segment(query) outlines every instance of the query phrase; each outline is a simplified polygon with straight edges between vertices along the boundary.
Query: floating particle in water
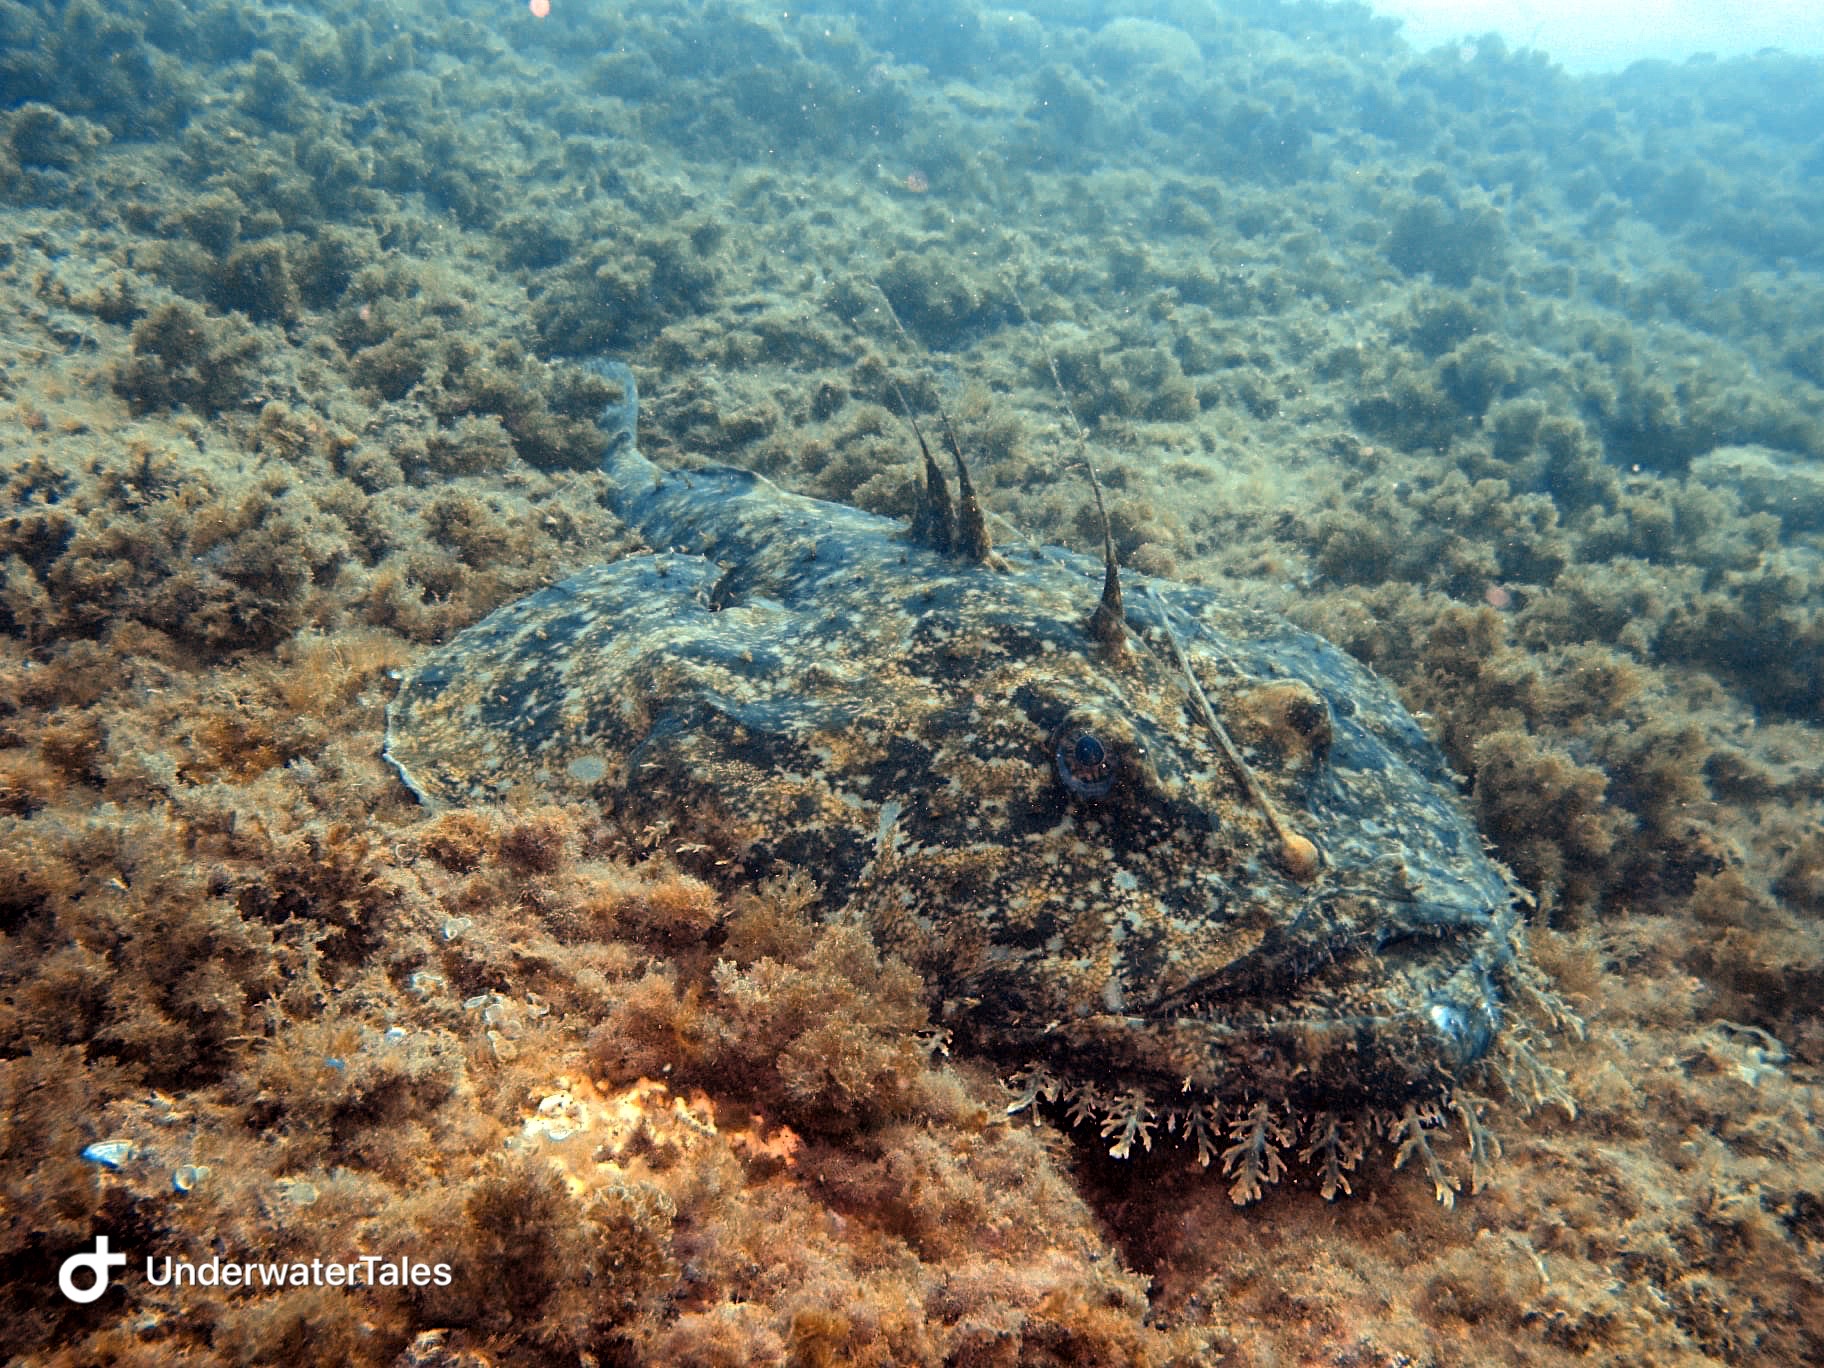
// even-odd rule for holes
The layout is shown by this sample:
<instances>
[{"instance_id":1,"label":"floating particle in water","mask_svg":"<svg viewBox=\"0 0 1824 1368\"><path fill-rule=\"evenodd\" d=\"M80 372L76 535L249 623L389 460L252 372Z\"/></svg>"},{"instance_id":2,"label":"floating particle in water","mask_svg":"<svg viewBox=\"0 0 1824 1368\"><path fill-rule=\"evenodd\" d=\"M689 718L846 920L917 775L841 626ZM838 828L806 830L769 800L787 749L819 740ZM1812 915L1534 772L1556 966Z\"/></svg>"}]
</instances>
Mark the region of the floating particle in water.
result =
<instances>
[{"instance_id":1,"label":"floating particle in water","mask_svg":"<svg viewBox=\"0 0 1824 1368\"><path fill-rule=\"evenodd\" d=\"M549 16L551 9L550 0L528 0L528 9L533 16L541 20Z\"/></svg>"}]
</instances>

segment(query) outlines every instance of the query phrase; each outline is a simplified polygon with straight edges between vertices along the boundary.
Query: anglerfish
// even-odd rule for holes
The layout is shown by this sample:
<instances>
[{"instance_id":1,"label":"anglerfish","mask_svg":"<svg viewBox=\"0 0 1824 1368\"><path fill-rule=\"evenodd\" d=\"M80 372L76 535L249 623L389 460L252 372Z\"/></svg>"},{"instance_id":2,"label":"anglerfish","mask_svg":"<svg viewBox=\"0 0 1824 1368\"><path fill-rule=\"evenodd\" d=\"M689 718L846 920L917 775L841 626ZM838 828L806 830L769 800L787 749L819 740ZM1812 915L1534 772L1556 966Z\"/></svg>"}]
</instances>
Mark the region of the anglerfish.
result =
<instances>
[{"instance_id":1,"label":"anglerfish","mask_svg":"<svg viewBox=\"0 0 1824 1368\"><path fill-rule=\"evenodd\" d=\"M610 411L612 507L651 549L590 568L499 610L430 653L405 679L389 711L386 755L411 790L430 806L494 804L533 795L721 833L725 878L759 878L788 865L817 881L825 915L854 918L925 977L935 1015L959 1046L994 1061L1016 1090L1010 1109L1045 1100L1094 1125L1117 1157L1175 1132L1232 1175L1235 1200L1251 1200L1301 1156L1331 1196L1373 1136L1423 1157L1448 1200L1427 1132L1461 1115L1474 1167L1487 1155L1475 1092L1504 1033L1504 1003L1531 985L1511 878L1486 852L1442 755L1383 681L1328 641L1214 589L1118 570L1114 559L1035 545L990 547L962 453L950 435L959 496L927 449L913 524L788 492L760 475L724 466L662 471L638 452L625 405Z\"/></svg>"}]
</instances>

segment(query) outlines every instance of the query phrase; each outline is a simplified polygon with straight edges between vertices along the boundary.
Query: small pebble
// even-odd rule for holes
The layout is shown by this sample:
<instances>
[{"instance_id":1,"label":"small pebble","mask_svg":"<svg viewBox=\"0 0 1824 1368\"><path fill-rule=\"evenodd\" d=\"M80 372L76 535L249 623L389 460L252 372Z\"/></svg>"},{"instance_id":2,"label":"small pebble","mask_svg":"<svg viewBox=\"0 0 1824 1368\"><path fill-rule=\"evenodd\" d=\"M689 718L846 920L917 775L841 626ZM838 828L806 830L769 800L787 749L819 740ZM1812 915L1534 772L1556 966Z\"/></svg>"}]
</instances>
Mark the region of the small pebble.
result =
<instances>
[{"instance_id":1,"label":"small pebble","mask_svg":"<svg viewBox=\"0 0 1824 1368\"><path fill-rule=\"evenodd\" d=\"M208 1165L183 1165L174 1170L171 1179L173 1190L180 1194L189 1193L208 1176L210 1169Z\"/></svg>"},{"instance_id":2,"label":"small pebble","mask_svg":"<svg viewBox=\"0 0 1824 1368\"><path fill-rule=\"evenodd\" d=\"M279 1181L278 1186L282 1194L293 1204L299 1206L309 1206L317 1201L319 1193L315 1185L304 1179L285 1179Z\"/></svg>"},{"instance_id":3,"label":"small pebble","mask_svg":"<svg viewBox=\"0 0 1824 1368\"><path fill-rule=\"evenodd\" d=\"M92 1143L81 1151L81 1157L86 1161L100 1165L111 1170L118 1169L132 1156L135 1147L132 1141L117 1140Z\"/></svg>"},{"instance_id":4,"label":"small pebble","mask_svg":"<svg viewBox=\"0 0 1824 1368\"><path fill-rule=\"evenodd\" d=\"M546 1096L538 1103L537 1116L527 1123L527 1132L541 1132L547 1140L560 1143L588 1128L589 1114L586 1105L567 1092L558 1092Z\"/></svg>"}]
</instances>

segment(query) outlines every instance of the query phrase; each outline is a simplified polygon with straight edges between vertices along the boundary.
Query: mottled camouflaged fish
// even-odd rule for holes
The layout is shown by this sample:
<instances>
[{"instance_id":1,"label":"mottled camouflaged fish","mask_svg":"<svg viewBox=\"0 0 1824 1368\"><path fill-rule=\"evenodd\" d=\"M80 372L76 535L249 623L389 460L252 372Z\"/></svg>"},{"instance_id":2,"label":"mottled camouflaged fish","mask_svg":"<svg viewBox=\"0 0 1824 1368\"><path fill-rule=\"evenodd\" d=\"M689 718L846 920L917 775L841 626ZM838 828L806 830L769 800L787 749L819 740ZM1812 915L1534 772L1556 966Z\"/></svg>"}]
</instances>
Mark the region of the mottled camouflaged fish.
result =
<instances>
[{"instance_id":1,"label":"mottled camouflaged fish","mask_svg":"<svg viewBox=\"0 0 1824 1368\"><path fill-rule=\"evenodd\" d=\"M954 437L960 505L926 450L923 501L911 529L852 508L790 494L754 473L723 467L664 473L641 456L624 421L606 461L616 512L655 549L583 571L495 613L436 651L408 677L390 710L386 756L427 804L484 804L537 794L720 835L746 875L796 865L820 882L828 913L860 916L881 945L918 967L957 1042L1005 1065L1020 1092L1013 1106L1064 1100L1123 1156L1162 1130L1188 1134L1205 1164L1220 1153L1239 1203L1279 1176L1294 1145L1333 1196L1373 1133L1424 1159L1445 1201L1456 1182L1437 1161L1426 1132L1455 1107L1479 1170L1487 1138L1466 1088L1502 1031L1504 990L1536 983L1520 957L1511 887L1460 806L1441 756L1383 684L1330 643L1208 589L1117 573L1113 564L1054 548L990 550Z\"/></svg>"}]
</instances>

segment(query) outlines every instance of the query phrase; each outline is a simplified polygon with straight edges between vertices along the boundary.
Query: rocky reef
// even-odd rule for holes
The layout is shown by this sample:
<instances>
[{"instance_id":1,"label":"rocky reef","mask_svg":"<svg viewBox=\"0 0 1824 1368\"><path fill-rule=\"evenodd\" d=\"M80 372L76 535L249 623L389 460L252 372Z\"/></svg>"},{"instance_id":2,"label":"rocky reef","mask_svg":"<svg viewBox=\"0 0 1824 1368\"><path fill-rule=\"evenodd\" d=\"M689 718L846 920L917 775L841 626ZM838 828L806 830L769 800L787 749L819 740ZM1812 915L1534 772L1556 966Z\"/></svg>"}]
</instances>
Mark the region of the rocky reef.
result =
<instances>
[{"instance_id":1,"label":"rocky reef","mask_svg":"<svg viewBox=\"0 0 1824 1368\"><path fill-rule=\"evenodd\" d=\"M511 8L438 0L399 24L341 0L307 8L0 4L0 992L0 1351L22 1363L1083 1363L1790 1364L1822 1357L1824 974L1824 587L1813 476L1824 457L1824 243L1817 63L1774 55L1577 81L1494 38L1419 55L1359 7L1278 2L1032 16L938 0L810 15L738 4ZM429 814L381 762L384 709L399 670L500 604L633 545L602 500L600 410L620 391L580 361L609 350L633 366L655 461L723 460L880 513L909 513L917 468L892 395L948 406L997 527L1094 551L1101 534L1050 379L1054 362L1104 474L1117 553L1144 572L1221 585L1327 636L1384 675L1445 749L1492 849L1531 893L1527 939L1586 1031L1541 1042L1565 1097L1532 1113L1491 1108L1491 1181L1447 1210L1392 1146L1334 1203L1299 1176L1244 1211L1175 1145L1115 1160L1059 1113L1009 1115L1006 1081L946 1043L914 974L851 927L811 915L810 870L722 885L684 870L688 833L533 803ZM160 1288L141 1276L146 1257L298 1262L373 1256L447 1262L448 1286ZM104 1232L135 1262L92 1304L50 1292L60 1260Z\"/></svg>"}]
</instances>

